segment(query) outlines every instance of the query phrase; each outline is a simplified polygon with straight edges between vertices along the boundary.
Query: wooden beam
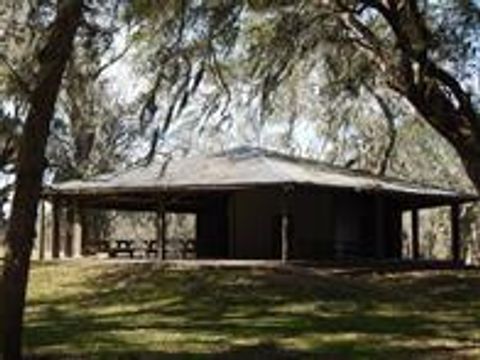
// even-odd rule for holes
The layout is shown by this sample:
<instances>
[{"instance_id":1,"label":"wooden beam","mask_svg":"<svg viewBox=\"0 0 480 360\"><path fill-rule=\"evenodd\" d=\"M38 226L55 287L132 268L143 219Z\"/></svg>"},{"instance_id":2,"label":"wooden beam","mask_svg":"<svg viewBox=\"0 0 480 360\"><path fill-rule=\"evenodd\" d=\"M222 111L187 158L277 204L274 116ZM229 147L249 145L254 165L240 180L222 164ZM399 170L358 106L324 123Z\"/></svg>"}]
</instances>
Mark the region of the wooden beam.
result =
<instances>
[{"instance_id":1,"label":"wooden beam","mask_svg":"<svg viewBox=\"0 0 480 360\"><path fill-rule=\"evenodd\" d=\"M60 221L61 209L60 204L58 200L54 199L52 205L52 258L57 259L60 257Z\"/></svg>"},{"instance_id":2,"label":"wooden beam","mask_svg":"<svg viewBox=\"0 0 480 360\"><path fill-rule=\"evenodd\" d=\"M412 217L412 223L411 221L412 229L412 258L417 261L420 257L420 253L419 232L419 210L417 209L413 209L411 213Z\"/></svg>"},{"instance_id":3,"label":"wooden beam","mask_svg":"<svg viewBox=\"0 0 480 360\"><path fill-rule=\"evenodd\" d=\"M462 248L460 232L460 207L457 203L451 206L450 219L451 217L451 247L452 259L455 264L459 264L462 262L461 249Z\"/></svg>"}]
</instances>

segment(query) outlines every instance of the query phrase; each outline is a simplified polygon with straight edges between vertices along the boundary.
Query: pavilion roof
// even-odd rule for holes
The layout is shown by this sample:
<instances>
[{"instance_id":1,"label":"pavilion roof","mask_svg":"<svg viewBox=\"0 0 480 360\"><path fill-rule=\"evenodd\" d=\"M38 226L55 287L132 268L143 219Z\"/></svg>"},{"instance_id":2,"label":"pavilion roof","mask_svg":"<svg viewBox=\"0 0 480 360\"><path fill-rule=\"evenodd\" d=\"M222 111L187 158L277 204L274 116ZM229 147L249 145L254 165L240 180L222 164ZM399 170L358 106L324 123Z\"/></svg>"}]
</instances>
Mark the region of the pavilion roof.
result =
<instances>
[{"instance_id":1,"label":"pavilion roof","mask_svg":"<svg viewBox=\"0 0 480 360\"><path fill-rule=\"evenodd\" d=\"M52 185L46 192L61 195L90 195L164 191L162 192L189 190L194 191L232 189L264 186L265 185L310 185L324 187L351 189L359 191L371 191L398 194L434 197L455 201L468 201L477 199L477 195L453 189L447 189L434 186L418 184L398 179L377 176L361 171L342 168L312 160L288 156L284 154L260 148L248 147L239 147L231 150L211 155L197 155L166 161L155 161L145 166L139 166L123 171L96 177L90 180L76 180Z\"/></svg>"}]
</instances>

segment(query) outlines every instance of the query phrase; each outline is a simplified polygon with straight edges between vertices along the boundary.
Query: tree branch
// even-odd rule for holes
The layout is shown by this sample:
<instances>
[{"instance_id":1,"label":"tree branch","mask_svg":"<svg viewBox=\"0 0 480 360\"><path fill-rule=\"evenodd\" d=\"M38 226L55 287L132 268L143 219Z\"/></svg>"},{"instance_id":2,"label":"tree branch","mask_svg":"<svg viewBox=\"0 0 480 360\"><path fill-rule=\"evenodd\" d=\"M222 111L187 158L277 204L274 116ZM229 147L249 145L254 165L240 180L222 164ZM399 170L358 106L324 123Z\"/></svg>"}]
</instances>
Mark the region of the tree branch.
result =
<instances>
[{"instance_id":1,"label":"tree branch","mask_svg":"<svg viewBox=\"0 0 480 360\"><path fill-rule=\"evenodd\" d=\"M94 81L95 80L98 79L103 72L123 58L131 48L134 42L135 41L130 41L120 52L98 68L97 70L90 75Z\"/></svg>"},{"instance_id":2,"label":"tree branch","mask_svg":"<svg viewBox=\"0 0 480 360\"><path fill-rule=\"evenodd\" d=\"M28 82L23 79L23 78L10 63L7 58L5 54L1 53L0 54L0 61L2 61L6 67L20 87L22 91L29 95L31 94L31 89L28 84Z\"/></svg>"}]
</instances>

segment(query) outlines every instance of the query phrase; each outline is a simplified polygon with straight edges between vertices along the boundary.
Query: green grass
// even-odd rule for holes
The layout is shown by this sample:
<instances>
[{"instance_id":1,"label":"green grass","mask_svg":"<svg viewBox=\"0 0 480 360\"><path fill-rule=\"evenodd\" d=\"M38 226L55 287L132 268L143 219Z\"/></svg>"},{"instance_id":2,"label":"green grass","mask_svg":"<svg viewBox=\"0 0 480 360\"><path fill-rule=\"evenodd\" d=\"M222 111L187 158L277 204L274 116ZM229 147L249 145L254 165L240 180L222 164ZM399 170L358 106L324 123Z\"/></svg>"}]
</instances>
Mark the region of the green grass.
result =
<instances>
[{"instance_id":1,"label":"green grass","mask_svg":"<svg viewBox=\"0 0 480 360\"><path fill-rule=\"evenodd\" d=\"M480 358L480 275L475 271L431 271L378 274L367 271L334 272L303 269L160 269L152 265L112 264L81 261L52 264L36 264L33 268L29 287L26 320L25 343L27 353L40 358L174 359L425 359Z\"/></svg>"}]
</instances>

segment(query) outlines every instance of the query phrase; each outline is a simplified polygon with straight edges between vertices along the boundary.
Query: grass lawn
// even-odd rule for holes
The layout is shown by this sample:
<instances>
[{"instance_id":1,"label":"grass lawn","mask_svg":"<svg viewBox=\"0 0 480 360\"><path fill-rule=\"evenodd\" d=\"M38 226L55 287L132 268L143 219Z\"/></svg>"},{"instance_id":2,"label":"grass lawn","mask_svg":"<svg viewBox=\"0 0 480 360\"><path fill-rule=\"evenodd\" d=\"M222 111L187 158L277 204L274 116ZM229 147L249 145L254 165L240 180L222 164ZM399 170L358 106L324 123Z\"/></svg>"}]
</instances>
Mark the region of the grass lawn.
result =
<instances>
[{"instance_id":1,"label":"grass lawn","mask_svg":"<svg viewBox=\"0 0 480 360\"><path fill-rule=\"evenodd\" d=\"M480 273L472 270L454 271L447 270L377 274L370 271L347 271L339 272L305 269L160 269L151 265L101 263L86 260L75 262L34 264L28 294L25 341L26 351L36 358L175 359L459 359L480 358Z\"/></svg>"}]
</instances>

